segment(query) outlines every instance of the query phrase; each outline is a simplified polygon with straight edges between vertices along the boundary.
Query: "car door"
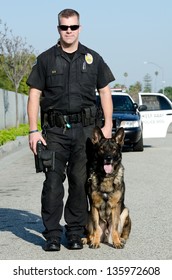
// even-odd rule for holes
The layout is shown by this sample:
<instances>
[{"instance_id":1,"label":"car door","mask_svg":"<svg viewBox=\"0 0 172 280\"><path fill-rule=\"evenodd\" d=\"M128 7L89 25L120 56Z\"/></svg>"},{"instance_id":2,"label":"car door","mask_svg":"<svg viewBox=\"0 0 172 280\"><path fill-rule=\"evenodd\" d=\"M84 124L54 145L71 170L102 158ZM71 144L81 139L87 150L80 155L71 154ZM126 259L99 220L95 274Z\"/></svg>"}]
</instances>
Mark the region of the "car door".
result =
<instances>
[{"instance_id":1,"label":"car door","mask_svg":"<svg viewBox=\"0 0 172 280\"><path fill-rule=\"evenodd\" d=\"M146 111L142 111L140 112L142 121L143 123L143 138L157 138L166 137L169 125L172 123L172 103L165 95L156 93L139 93L139 105L144 105L148 106Z\"/></svg>"}]
</instances>

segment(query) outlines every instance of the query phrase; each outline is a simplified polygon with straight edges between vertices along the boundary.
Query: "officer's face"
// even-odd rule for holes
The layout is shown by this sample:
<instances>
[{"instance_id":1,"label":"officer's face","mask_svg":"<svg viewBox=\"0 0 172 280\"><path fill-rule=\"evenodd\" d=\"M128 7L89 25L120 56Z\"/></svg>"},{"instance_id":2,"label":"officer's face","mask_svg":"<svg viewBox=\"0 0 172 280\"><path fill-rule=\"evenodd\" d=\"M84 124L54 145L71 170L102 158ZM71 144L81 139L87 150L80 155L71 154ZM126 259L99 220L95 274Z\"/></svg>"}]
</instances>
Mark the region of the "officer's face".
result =
<instances>
[{"instance_id":1,"label":"officer's face","mask_svg":"<svg viewBox=\"0 0 172 280\"><path fill-rule=\"evenodd\" d=\"M78 44L78 40L80 29L80 28L77 16L73 16L68 18L61 17L60 24L60 26L66 26L66 29L68 25L69 26L77 26L79 27L75 30L70 29L73 27L67 29L68 30L62 30L59 26L58 29L58 33L59 31L61 41L66 45L73 45Z\"/></svg>"}]
</instances>

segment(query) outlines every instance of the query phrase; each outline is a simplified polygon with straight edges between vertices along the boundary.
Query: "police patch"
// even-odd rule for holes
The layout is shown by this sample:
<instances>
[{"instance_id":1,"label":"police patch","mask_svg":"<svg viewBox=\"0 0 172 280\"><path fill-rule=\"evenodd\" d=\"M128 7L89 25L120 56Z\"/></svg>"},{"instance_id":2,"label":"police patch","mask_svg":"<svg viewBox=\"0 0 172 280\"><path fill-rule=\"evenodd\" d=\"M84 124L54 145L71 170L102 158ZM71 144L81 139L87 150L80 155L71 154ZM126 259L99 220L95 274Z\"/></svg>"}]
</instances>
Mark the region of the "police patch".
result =
<instances>
[{"instance_id":1,"label":"police patch","mask_svg":"<svg viewBox=\"0 0 172 280\"><path fill-rule=\"evenodd\" d=\"M87 53L85 56L85 60L87 63L88 64L92 64L93 62L93 56L91 54Z\"/></svg>"}]
</instances>

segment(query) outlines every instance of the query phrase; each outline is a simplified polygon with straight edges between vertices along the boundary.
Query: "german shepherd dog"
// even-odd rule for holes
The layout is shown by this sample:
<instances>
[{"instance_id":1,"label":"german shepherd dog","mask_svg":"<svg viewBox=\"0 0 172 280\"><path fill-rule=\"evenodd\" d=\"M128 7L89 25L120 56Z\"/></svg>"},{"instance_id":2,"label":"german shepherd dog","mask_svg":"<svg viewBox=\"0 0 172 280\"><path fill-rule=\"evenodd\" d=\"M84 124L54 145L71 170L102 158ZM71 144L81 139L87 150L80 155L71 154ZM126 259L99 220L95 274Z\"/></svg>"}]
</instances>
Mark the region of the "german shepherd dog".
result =
<instances>
[{"instance_id":1,"label":"german shepherd dog","mask_svg":"<svg viewBox=\"0 0 172 280\"><path fill-rule=\"evenodd\" d=\"M87 237L82 239L84 244L88 243L90 248L100 248L100 242L112 244L114 248L119 249L123 248L125 243L129 236L131 228L131 221L128 208L125 207L124 200L125 191L124 174L124 168L121 162L122 160L122 148L124 141L124 129L120 127L112 138L106 139L99 127L94 127L92 140L94 152L94 159L93 166L88 181L88 191L90 206L89 221L87 227Z\"/></svg>"}]
</instances>

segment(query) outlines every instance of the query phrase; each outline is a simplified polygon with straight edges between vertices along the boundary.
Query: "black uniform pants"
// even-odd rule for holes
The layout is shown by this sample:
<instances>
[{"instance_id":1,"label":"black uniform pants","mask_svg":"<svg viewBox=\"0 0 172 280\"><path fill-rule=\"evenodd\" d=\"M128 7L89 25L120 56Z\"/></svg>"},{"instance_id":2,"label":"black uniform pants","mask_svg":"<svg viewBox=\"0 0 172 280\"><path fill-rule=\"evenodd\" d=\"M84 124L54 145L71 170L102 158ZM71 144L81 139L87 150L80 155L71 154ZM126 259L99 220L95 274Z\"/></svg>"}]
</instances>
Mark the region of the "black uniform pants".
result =
<instances>
[{"instance_id":1,"label":"black uniform pants","mask_svg":"<svg viewBox=\"0 0 172 280\"><path fill-rule=\"evenodd\" d=\"M72 124L72 127L63 133L63 128L55 127L48 129L46 138L48 149L53 150L58 152L56 158L56 166L55 171L49 171L45 173L46 178L43 185L42 196L42 217L45 228L43 234L46 239L52 236L61 237L62 233L62 229L60 222L64 209L64 216L66 224L67 235L73 234L77 234L81 236L84 232L85 225L87 224L88 212L88 203L85 186L87 176L87 172L86 168L87 160L86 145L87 141L91 136L94 125L83 127L81 123L76 124ZM64 178L64 173L65 169L68 181L68 191L67 200L65 206L63 201L64 195L64 188L63 184Z\"/></svg>"}]
</instances>

